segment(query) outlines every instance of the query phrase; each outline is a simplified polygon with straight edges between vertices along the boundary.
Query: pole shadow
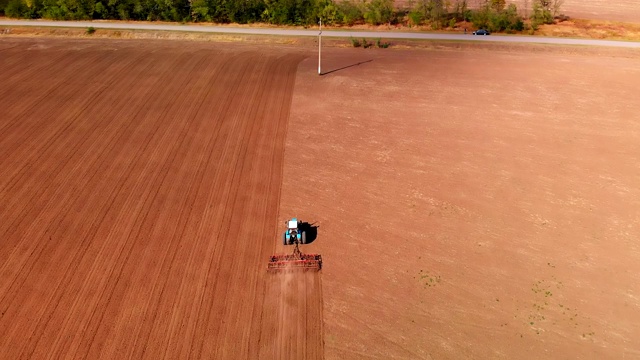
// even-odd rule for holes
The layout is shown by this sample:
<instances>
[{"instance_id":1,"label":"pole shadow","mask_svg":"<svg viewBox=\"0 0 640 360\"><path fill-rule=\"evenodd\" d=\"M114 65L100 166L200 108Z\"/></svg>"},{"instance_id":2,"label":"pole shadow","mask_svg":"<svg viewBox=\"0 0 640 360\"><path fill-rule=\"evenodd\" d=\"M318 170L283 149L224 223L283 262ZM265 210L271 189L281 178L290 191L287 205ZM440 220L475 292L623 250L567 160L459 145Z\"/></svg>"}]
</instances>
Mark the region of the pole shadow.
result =
<instances>
[{"instance_id":1,"label":"pole shadow","mask_svg":"<svg viewBox=\"0 0 640 360\"><path fill-rule=\"evenodd\" d=\"M349 65L336 69L325 72L323 72L319 75L323 76L326 75L339 71L347 69L353 67L358 66L362 64L368 63L373 61L373 59L368 59L370 60L363 61L353 64Z\"/></svg>"}]
</instances>

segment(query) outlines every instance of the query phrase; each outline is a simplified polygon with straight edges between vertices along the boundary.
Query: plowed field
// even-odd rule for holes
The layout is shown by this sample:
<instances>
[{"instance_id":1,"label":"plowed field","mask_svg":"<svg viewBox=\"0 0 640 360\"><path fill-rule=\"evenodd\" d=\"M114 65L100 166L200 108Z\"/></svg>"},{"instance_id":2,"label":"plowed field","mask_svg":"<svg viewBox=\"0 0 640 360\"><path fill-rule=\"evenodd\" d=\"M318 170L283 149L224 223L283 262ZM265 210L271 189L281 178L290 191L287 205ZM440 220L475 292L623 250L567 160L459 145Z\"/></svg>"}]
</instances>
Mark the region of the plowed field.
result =
<instances>
[{"instance_id":1,"label":"plowed field","mask_svg":"<svg viewBox=\"0 0 640 360\"><path fill-rule=\"evenodd\" d=\"M255 51L240 47L224 50L201 44L186 46L174 43L54 41L3 40L0 50L0 200L0 347L3 358L191 358L232 359L289 357L296 358L322 358L322 301L318 274L293 277L266 276L266 261L274 250L283 161L284 141L297 66L302 57L294 53L280 55L275 51Z\"/></svg>"},{"instance_id":2,"label":"plowed field","mask_svg":"<svg viewBox=\"0 0 640 360\"><path fill-rule=\"evenodd\" d=\"M414 49L325 48L322 77L316 74L315 47L148 41L1 39L0 46L0 358L299 359L451 359L640 358L640 185L639 57L637 51L534 46ZM294 215L317 225L317 240L302 250L323 255L322 273L267 275L266 262L272 253L290 251L278 242L284 220Z\"/></svg>"},{"instance_id":3,"label":"plowed field","mask_svg":"<svg viewBox=\"0 0 640 360\"><path fill-rule=\"evenodd\" d=\"M316 60L310 57L300 62L286 144L281 215L295 214L318 222L318 241L310 245L326 259L322 272L325 357L334 359L640 359L640 269L640 103L637 90L640 83L640 53L592 53L556 47L536 48L529 50L466 50L328 49L322 63L326 76L315 76Z\"/></svg>"}]
</instances>

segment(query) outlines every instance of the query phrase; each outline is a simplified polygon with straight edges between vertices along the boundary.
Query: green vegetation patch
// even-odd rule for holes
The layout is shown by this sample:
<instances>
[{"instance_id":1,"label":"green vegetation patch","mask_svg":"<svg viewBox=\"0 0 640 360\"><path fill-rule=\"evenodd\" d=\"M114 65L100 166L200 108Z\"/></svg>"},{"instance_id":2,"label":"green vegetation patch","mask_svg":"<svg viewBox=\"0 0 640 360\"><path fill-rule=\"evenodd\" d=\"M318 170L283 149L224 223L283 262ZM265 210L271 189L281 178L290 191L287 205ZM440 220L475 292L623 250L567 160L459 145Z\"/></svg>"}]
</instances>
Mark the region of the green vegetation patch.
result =
<instances>
[{"instance_id":1,"label":"green vegetation patch","mask_svg":"<svg viewBox=\"0 0 640 360\"><path fill-rule=\"evenodd\" d=\"M326 25L349 26L360 24L383 25L427 26L433 29L454 28L462 22L471 22L475 27L495 31L513 32L527 30L534 31L539 25L553 23L561 5L561 0L532 0L531 9L526 9L525 14L531 14L528 20L522 17L515 4L506 5L505 0L488 0L472 10L468 5L469 0L409 0L408 6L396 7L394 0L144 0L0 0L0 13L12 18L42 18L58 20L90 20L94 19L191 22L235 23L265 23L279 25L315 26L321 18ZM389 45L375 43L375 46L383 48ZM368 47L363 40L362 47Z\"/></svg>"}]
</instances>

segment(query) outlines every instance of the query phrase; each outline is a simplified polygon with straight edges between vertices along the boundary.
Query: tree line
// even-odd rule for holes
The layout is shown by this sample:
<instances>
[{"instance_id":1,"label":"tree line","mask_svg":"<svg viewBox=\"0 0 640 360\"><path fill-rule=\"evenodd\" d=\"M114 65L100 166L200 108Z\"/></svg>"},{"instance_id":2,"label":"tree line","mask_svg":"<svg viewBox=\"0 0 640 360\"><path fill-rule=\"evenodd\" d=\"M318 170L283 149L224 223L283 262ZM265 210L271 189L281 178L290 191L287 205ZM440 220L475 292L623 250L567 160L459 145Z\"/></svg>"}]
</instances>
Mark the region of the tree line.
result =
<instances>
[{"instance_id":1,"label":"tree line","mask_svg":"<svg viewBox=\"0 0 640 360\"><path fill-rule=\"evenodd\" d=\"M532 9L525 9L525 15L532 11L526 20L514 3L507 5L505 0L482 0L478 7L470 8L467 0L409 0L408 4L401 8L396 7L393 0L0 0L0 12L11 18L42 18L58 20L89 20L93 19L231 23L266 23L278 25L296 25L309 26L317 24L319 18L329 25L348 26L365 23L373 25L388 24L402 24L410 26L429 26L435 30L454 26L461 21L471 22L474 26L494 31L521 31L527 28L553 22L563 0L532 0Z\"/></svg>"}]
</instances>

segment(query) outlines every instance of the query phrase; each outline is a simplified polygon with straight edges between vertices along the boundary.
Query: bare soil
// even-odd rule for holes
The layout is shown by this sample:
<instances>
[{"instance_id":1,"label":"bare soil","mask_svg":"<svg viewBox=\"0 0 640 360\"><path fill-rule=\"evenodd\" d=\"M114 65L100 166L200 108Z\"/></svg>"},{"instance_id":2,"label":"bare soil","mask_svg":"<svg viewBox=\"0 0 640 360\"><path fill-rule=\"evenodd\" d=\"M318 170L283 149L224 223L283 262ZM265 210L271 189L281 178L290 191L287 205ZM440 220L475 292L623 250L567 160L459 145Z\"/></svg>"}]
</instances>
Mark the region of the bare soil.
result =
<instances>
[{"instance_id":1,"label":"bare soil","mask_svg":"<svg viewBox=\"0 0 640 360\"><path fill-rule=\"evenodd\" d=\"M255 357L274 358L285 349L295 349L288 358L322 358L321 288L317 274L294 279L266 275L266 260L274 252L285 135L297 66L303 56L295 51L283 53L266 48L259 51L246 47L162 42L17 40L7 39L0 43L0 72L4 75L0 92L0 297L0 346L3 358L179 358L238 359ZM291 297L304 301L291 303Z\"/></svg>"},{"instance_id":2,"label":"bare soil","mask_svg":"<svg viewBox=\"0 0 640 360\"><path fill-rule=\"evenodd\" d=\"M318 221L319 238L308 250L322 253L326 263L322 272L325 328L325 355L327 359L502 359L581 358L616 359L640 357L640 267L640 128L637 86L640 82L640 61L633 57L572 53L555 46L549 54L517 49L492 51L460 50L326 49L322 77L315 74L317 63L312 57L303 61L297 76L286 148L280 219L292 214Z\"/></svg>"},{"instance_id":3,"label":"bare soil","mask_svg":"<svg viewBox=\"0 0 640 360\"><path fill-rule=\"evenodd\" d=\"M630 22L640 23L640 3L635 0L618 0L614 1L604 0L564 0L559 12L574 18L585 19L604 20ZM529 3L529 10L532 6L534 0L509 0L508 3L515 3L521 9L525 9L525 4Z\"/></svg>"},{"instance_id":4,"label":"bare soil","mask_svg":"<svg viewBox=\"0 0 640 360\"><path fill-rule=\"evenodd\" d=\"M589 20L571 20L549 25L543 25L536 31L536 35L552 36L557 37L585 38L619 40L640 41L640 23L623 23L607 21Z\"/></svg>"},{"instance_id":5,"label":"bare soil","mask_svg":"<svg viewBox=\"0 0 640 360\"><path fill-rule=\"evenodd\" d=\"M312 42L296 46L128 40L65 40L2 38L0 44L0 244L0 345L6 358L287 358L294 359L585 358L612 359L640 357L640 247L640 129L637 85L640 81L640 56L637 52L576 47L435 45L422 49L378 49L326 48L320 77ZM318 225L318 238L302 251L322 253L325 265L320 273L268 275L265 267L270 254L290 251L278 242L282 223L293 215Z\"/></svg>"}]
</instances>

